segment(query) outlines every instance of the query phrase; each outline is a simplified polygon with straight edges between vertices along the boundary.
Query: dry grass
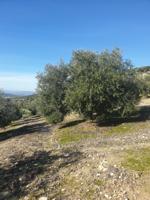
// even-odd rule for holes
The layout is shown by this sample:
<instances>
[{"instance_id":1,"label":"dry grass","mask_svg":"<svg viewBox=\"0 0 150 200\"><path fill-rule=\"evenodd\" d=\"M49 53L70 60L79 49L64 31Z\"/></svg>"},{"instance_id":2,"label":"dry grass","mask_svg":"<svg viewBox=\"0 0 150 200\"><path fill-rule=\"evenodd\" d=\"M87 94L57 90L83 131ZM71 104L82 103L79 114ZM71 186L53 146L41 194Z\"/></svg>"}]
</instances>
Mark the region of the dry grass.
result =
<instances>
[{"instance_id":1,"label":"dry grass","mask_svg":"<svg viewBox=\"0 0 150 200\"><path fill-rule=\"evenodd\" d=\"M142 98L139 104L139 106L150 106L150 98Z\"/></svg>"}]
</instances>

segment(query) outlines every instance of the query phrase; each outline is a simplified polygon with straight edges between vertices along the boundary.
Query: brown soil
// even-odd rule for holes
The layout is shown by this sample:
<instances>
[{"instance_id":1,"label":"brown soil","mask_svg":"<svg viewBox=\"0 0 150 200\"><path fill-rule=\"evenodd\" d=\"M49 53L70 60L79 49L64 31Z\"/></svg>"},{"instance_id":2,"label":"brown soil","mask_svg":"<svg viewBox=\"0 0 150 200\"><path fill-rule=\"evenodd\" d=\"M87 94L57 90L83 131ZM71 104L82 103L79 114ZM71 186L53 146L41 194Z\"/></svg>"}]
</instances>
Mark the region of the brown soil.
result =
<instances>
[{"instance_id":1,"label":"brown soil","mask_svg":"<svg viewBox=\"0 0 150 200\"><path fill-rule=\"evenodd\" d=\"M0 200L34 200L38 199L69 200L97 200L95 199L102 200L108 199L117 200L150 200L150 180L149 182L150 172L144 173L139 172L125 168L121 164L128 149L139 149L145 147L150 148L150 124L149 113L147 112L146 117L140 117L137 121L132 120L133 126L132 132L129 130L122 134L108 134L113 125L107 125L102 124L98 126L90 122L79 120L55 126L48 125L44 120L38 117L35 117L15 122L12 126L0 131ZM85 132L96 133L96 137L86 139L76 142L69 143L65 145L60 144L57 139L58 130L67 128L71 127L75 129L80 128ZM127 121L123 123L127 126Z\"/></svg>"}]
</instances>

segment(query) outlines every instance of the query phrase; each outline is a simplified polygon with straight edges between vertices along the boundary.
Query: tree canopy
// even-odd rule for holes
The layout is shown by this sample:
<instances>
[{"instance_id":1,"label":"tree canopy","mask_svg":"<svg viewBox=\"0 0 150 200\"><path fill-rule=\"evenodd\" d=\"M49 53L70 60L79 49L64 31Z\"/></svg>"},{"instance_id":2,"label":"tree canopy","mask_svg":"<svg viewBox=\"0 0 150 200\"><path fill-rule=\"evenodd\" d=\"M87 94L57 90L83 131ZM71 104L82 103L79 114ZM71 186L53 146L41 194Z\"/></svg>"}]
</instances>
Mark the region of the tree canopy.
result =
<instances>
[{"instance_id":1,"label":"tree canopy","mask_svg":"<svg viewBox=\"0 0 150 200\"><path fill-rule=\"evenodd\" d=\"M136 70L133 69L133 66L130 61L124 60L121 53L119 49L115 49L111 52L107 51L103 51L102 53L97 53L89 51L74 51L69 65L61 64L57 66L51 65L47 65L44 73L38 76L38 92L40 109L45 116L49 118L51 122L57 122L63 120L64 115L69 111L75 111L83 115L84 117L92 119L98 118L103 119L108 119L114 116L124 116L128 115L133 112L136 103L139 101L142 88L140 80L137 77Z\"/></svg>"},{"instance_id":2,"label":"tree canopy","mask_svg":"<svg viewBox=\"0 0 150 200\"><path fill-rule=\"evenodd\" d=\"M67 112L67 107L64 101L65 95L65 90L67 86L68 70L67 66L62 63L61 64L57 66L51 65L47 65L43 74L39 74L37 78L38 78L38 90L37 88L38 96L39 107L40 109L42 114L43 114L48 118L49 122L51 122L55 123L59 121L62 121L64 116Z\"/></svg>"},{"instance_id":3,"label":"tree canopy","mask_svg":"<svg viewBox=\"0 0 150 200\"><path fill-rule=\"evenodd\" d=\"M131 113L140 96L140 85L136 77L136 73L132 68L132 64L128 61L124 61L120 52L119 49L116 49L111 52L105 51L100 54L95 53L87 51L77 51L73 53L71 64L71 79L66 94L66 101L70 108L82 114L86 117L93 118L94 116L98 116L105 119L113 116L114 114L120 116L124 116Z\"/></svg>"}]
</instances>

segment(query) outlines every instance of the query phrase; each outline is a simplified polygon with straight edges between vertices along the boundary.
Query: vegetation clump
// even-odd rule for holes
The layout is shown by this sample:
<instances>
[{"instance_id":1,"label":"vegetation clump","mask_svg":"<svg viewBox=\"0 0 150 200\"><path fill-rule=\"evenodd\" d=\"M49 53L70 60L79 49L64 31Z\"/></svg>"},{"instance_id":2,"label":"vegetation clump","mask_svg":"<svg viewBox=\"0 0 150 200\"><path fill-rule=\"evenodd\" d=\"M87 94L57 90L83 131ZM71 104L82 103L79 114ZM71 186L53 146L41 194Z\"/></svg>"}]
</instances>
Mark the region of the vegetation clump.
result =
<instances>
[{"instance_id":1,"label":"vegetation clump","mask_svg":"<svg viewBox=\"0 0 150 200\"><path fill-rule=\"evenodd\" d=\"M67 107L64 101L65 95L65 90L67 85L68 79L68 68L63 64L58 65L60 66L48 65L46 66L45 71L42 75L42 73L38 75L38 101L40 110L42 114L44 114L50 123L56 123L62 121L64 117L68 110L67 111Z\"/></svg>"},{"instance_id":2,"label":"vegetation clump","mask_svg":"<svg viewBox=\"0 0 150 200\"><path fill-rule=\"evenodd\" d=\"M132 65L130 61L124 60L119 49L115 49L111 52L105 51L99 54L94 52L88 51L82 51L82 50L73 52L72 59L68 65L62 63L57 66L51 65L47 65L44 73L38 75L38 88L39 106L41 113L45 115L49 122L54 123L62 121L67 112L74 111L78 113L86 118L92 119L106 120L114 117L123 117L129 115L133 112L135 105L140 99L143 88L143 83L137 78L137 74Z\"/></svg>"},{"instance_id":3,"label":"vegetation clump","mask_svg":"<svg viewBox=\"0 0 150 200\"><path fill-rule=\"evenodd\" d=\"M71 63L71 79L67 89L66 97L66 101L70 108L82 114L86 117L92 119L96 117L100 119L109 119L115 116L123 117L128 115L132 113L134 109L135 104L139 101L141 92L141 86L132 65L129 61L124 61L120 52L117 48L111 52L105 51L100 54L95 53L86 51L80 51L74 52Z\"/></svg>"},{"instance_id":4,"label":"vegetation clump","mask_svg":"<svg viewBox=\"0 0 150 200\"><path fill-rule=\"evenodd\" d=\"M60 144L64 145L69 143L81 141L81 140L91 138L95 138L96 136L96 134L90 133L86 132L88 133L83 132L83 131L78 129L76 130L72 128L65 128L63 131L62 129L58 131L57 136L58 134L58 140Z\"/></svg>"},{"instance_id":5,"label":"vegetation clump","mask_svg":"<svg viewBox=\"0 0 150 200\"><path fill-rule=\"evenodd\" d=\"M38 114L37 98L37 96L35 95L29 95L31 96L19 97L18 97L15 99L16 103L21 111L21 112L24 117Z\"/></svg>"},{"instance_id":6,"label":"vegetation clump","mask_svg":"<svg viewBox=\"0 0 150 200\"><path fill-rule=\"evenodd\" d=\"M94 182L95 185L98 186L103 186L105 184L104 181L105 180L99 179L95 179Z\"/></svg>"},{"instance_id":7,"label":"vegetation clump","mask_svg":"<svg viewBox=\"0 0 150 200\"><path fill-rule=\"evenodd\" d=\"M14 121L20 119L21 117L22 116L20 111L17 105L10 99L4 98L1 93L0 98L0 127L4 127L9 124L12 122L10 121Z\"/></svg>"}]
</instances>

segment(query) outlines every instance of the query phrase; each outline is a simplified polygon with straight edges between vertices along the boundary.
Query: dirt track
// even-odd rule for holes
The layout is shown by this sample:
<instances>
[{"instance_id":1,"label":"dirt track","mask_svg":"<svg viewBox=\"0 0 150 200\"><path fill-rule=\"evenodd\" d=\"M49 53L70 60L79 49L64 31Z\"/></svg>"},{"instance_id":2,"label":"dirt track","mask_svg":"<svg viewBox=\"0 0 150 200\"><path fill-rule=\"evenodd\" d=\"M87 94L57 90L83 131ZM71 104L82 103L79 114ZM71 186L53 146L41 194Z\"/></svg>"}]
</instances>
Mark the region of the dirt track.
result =
<instances>
[{"instance_id":1,"label":"dirt track","mask_svg":"<svg viewBox=\"0 0 150 200\"><path fill-rule=\"evenodd\" d=\"M121 166L126 150L131 149L150 148L150 121L148 118L143 121L133 122L133 126L135 129L124 134L114 134L107 136L102 134L104 127L96 129L90 129L90 131L97 132L97 138L88 139L62 146L58 142L55 137L58 126L50 126L45 123L45 121L35 117L35 118L19 121L15 125L14 130L8 130L6 129L4 133L0 132L0 200L13 200L17 199L32 200L42 197L55 200L64 199L70 199L75 200L83 199L87 200L91 199L136 200L150 200L150 191L146 188L150 188L150 180L149 182L150 173L142 174L135 171L129 170ZM87 127L89 122L83 122L74 124L73 128Z\"/></svg>"},{"instance_id":2,"label":"dirt track","mask_svg":"<svg viewBox=\"0 0 150 200\"><path fill-rule=\"evenodd\" d=\"M29 193L29 199L36 199L36 197L47 193L50 199L58 193L58 188L59 180L58 173L60 168L64 167L70 163L76 162L76 160L80 157L80 153L71 151L67 153L59 151L52 152L51 149L50 143L52 131L54 127L48 126L45 122L38 118L34 118L23 121L19 121L15 124L21 126L21 127L14 130L5 131L4 133L0 133L0 199L3 200L16 199L27 198Z\"/></svg>"}]
</instances>

